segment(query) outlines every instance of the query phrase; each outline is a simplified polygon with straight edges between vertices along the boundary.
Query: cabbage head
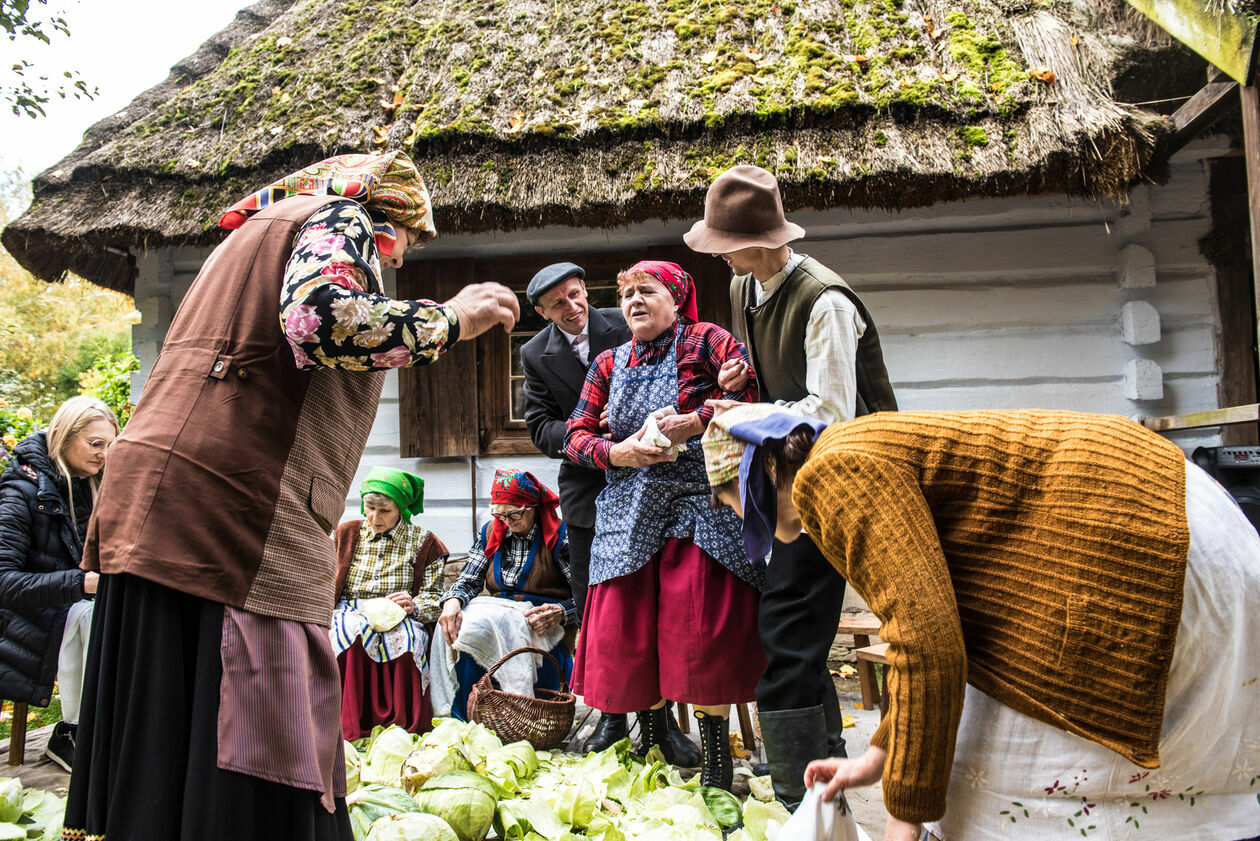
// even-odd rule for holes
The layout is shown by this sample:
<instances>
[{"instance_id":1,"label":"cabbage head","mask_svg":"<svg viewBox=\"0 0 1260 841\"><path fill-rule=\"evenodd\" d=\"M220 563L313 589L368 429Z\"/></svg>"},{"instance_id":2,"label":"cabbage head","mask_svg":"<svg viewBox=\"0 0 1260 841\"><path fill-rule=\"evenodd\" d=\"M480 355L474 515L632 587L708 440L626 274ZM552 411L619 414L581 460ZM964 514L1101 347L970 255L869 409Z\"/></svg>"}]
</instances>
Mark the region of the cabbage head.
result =
<instances>
[{"instance_id":1,"label":"cabbage head","mask_svg":"<svg viewBox=\"0 0 1260 841\"><path fill-rule=\"evenodd\" d=\"M441 744L426 744L422 742L421 746L409 753L401 766L401 784L412 795L422 788L430 779L456 771L471 771L472 767L461 751L455 745Z\"/></svg>"},{"instance_id":2,"label":"cabbage head","mask_svg":"<svg viewBox=\"0 0 1260 841\"><path fill-rule=\"evenodd\" d=\"M751 841L776 841L784 824L790 819L791 815L779 801L762 802L751 798L744 804L743 812L744 830Z\"/></svg>"},{"instance_id":3,"label":"cabbage head","mask_svg":"<svg viewBox=\"0 0 1260 841\"><path fill-rule=\"evenodd\" d=\"M0 823L16 823L22 815L23 809L23 797L21 781L17 778L2 778L0 782Z\"/></svg>"},{"instance_id":4,"label":"cabbage head","mask_svg":"<svg viewBox=\"0 0 1260 841\"><path fill-rule=\"evenodd\" d=\"M403 621L407 615L406 611L394 601L386 597L365 599L358 602L357 608L367 620L371 629L379 633L383 633L395 627Z\"/></svg>"},{"instance_id":5,"label":"cabbage head","mask_svg":"<svg viewBox=\"0 0 1260 841\"><path fill-rule=\"evenodd\" d=\"M27 837L27 832L25 828L15 823L9 822L0 823L0 841L26 841Z\"/></svg>"},{"instance_id":6,"label":"cabbage head","mask_svg":"<svg viewBox=\"0 0 1260 841\"><path fill-rule=\"evenodd\" d=\"M373 783L394 786L400 785L400 776L402 763L412 751L415 744L415 737L404 729L395 725L374 728L360 769L360 783Z\"/></svg>"},{"instance_id":7,"label":"cabbage head","mask_svg":"<svg viewBox=\"0 0 1260 841\"><path fill-rule=\"evenodd\" d=\"M421 813L384 816L373 823L365 841L458 841L457 835L446 822L437 816Z\"/></svg>"},{"instance_id":8,"label":"cabbage head","mask_svg":"<svg viewBox=\"0 0 1260 841\"><path fill-rule=\"evenodd\" d=\"M533 775L539 767L539 758L537 753L528 741L519 741L504 746L497 756L510 764L515 772L517 779L523 780Z\"/></svg>"},{"instance_id":9,"label":"cabbage head","mask_svg":"<svg viewBox=\"0 0 1260 841\"><path fill-rule=\"evenodd\" d=\"M554 839L564 835L571 828L559 819L548 805L541 800L513 799L501 801L494 817L494 825L499 838L509 841L516 841L527 838L532 831L546 839Z\"/></svg>"},{"instance_id":10,"label":"cabbage head","mask_svg":"<svg viewBox=\"0 0 1260 841\"><path fill-rule=\"evenodd\" d=\"M421 811L444 819L461 841L482 841L489 832L493 821L497 802L497 795L493 784L478 774L468 771L457 771L430 779L414 797Z\"/></svg>"},{"instance_id":11,"label":"cabbage head","mask_svg":"<svg viewBox=\"0 0 1260 841\"><path fill-rule=\"evenodd\" d=\"M344 750L347 793L355 791L360 785L360 777L362 758L359 752L350 741L344 741Z\"/></svg>"},{"instance_id":12,"label":"cabbage head","mask_svg":"<svg viewBox=\"0 0 1260 841\"><path fill-rule=\"evenodd\" d=\"M373 822L384 816L400 813L416 812L418 808L413 798L405 791L399 788L372 784L368 784L347 795L346 802L352 827L356 841L362 841L368 834L369 828Z\"/></svg>"}]
</instances>

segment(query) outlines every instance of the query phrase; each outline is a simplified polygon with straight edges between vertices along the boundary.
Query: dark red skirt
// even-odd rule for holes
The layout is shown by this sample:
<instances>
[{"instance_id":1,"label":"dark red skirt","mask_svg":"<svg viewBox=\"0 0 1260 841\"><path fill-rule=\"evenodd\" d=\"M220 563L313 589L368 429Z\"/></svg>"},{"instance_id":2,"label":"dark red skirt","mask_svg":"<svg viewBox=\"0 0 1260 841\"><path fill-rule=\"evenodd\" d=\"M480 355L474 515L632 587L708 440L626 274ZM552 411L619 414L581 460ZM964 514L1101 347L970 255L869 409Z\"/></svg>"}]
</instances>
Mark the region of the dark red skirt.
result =
<instances>
[{"instance_id":1,"label":"dark red skirt","mask_svg":"<svg viewBox=\"0 0 1260 841\"><path fill-rule=\"evenodd\" d=\"M413 733L422 733L432 729L432 714L429 692L423 688L420 672L412 655L407 653L386 663L379 663L369 657L361 645L355 644L337 657L342 680L341 724L344 738L352 741L369 735L374 726L395 724Z\"/></svg>"},{"instance_id":2,"label":"dark red skirt","mask_svg":"<svg viewBox=\"0 0 1260 841\"><path fill-rule=\"evenodd\" d=\"M757 627L758 591L721 566L690 540L671 539L641 570L590 587L573 673L573 688L590 707L614 714L648 709L660 699L710 706L754 701L754 690L765 663Z\"/></svg>"}]
</instances>

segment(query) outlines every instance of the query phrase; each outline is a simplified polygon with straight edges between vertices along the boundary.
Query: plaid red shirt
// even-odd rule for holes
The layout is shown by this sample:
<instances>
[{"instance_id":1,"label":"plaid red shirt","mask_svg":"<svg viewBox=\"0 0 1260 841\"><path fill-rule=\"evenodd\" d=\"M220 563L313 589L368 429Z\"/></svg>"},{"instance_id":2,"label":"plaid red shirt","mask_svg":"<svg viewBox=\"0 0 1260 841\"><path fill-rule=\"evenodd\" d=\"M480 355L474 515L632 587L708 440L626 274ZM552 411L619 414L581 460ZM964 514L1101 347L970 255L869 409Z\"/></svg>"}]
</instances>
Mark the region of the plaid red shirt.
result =
<instances>
[{"instance_id":1,"label":"plaid red shirt","mask_svg":"<svg viewBox=\"0 0 1260 841\"><path fill-rule=\"evenodd\" d=\"M737 357L749 360L744 346L727 331L716 324L702 323L675 325L653 340L646 342L632 339L629 367L659 363L665 356L680 329L677 358L679 392L677 408L680 413L695 411L706 427L713 410L704 406L705 400L726 398L756 403L758 392L750 367L750 378L743 392L726 394L717 386L717 375L723 363ZM567 423L566 458L578 464L598 469L608 469L611 465L608 454L614 442L600 437L599 422L601 413L608 404L609 386L615 363L615 349L600 353L588 372L578 404Z\"/></svg>"}]
</instances>

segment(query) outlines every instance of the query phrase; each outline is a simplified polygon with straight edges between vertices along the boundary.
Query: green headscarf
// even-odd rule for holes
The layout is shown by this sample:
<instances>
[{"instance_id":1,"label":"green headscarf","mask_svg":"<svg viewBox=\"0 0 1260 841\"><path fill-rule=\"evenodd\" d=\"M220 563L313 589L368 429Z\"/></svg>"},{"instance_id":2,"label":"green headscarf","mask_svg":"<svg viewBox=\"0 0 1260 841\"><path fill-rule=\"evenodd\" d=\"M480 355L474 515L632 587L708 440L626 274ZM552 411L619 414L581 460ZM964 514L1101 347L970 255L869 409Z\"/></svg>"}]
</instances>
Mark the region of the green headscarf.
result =
<instances>
[{"instance_id":1,"label":"green headscarf","mask_svg":"<svg viewBox=\"0 0 1260 841\"><path fill-rule=\"evenodd\" d=\"M397 469L380 466L372 467L360 487L361 513L365 514L362 503L362 497L369 493L378 493L386 495L396 503L404 519L409 521L411 517L423 511L423 494L424 480L419 476Z\"/></svg>"}]
</instances>

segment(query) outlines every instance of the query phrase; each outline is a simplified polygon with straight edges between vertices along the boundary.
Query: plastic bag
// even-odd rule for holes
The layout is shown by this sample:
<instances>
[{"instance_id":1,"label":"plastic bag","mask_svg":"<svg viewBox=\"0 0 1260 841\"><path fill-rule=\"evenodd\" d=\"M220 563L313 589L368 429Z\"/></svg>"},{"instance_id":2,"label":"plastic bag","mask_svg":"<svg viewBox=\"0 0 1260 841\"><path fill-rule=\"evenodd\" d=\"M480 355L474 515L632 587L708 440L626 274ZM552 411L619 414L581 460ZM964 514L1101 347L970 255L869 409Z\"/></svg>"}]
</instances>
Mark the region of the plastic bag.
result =
<instances>
[{"instance_id":1,"label":"plastic bag","mask_svg":"<svg viewBox=\"0 0 1260 841\"><path fill-rule=\"evenodd\" d=\"M822 794L826 787L826 783L816 782L806 793L798 808L779 833L779 839L795 841L868 841L868 837L859 829L843 795L839 794L835 800L829 802L822 800Z\"/></svg>"}]
</instances>

